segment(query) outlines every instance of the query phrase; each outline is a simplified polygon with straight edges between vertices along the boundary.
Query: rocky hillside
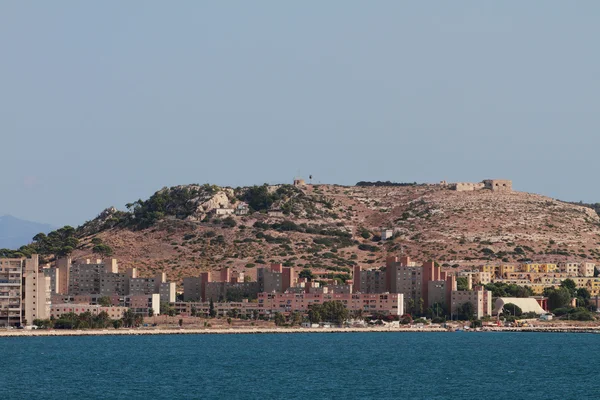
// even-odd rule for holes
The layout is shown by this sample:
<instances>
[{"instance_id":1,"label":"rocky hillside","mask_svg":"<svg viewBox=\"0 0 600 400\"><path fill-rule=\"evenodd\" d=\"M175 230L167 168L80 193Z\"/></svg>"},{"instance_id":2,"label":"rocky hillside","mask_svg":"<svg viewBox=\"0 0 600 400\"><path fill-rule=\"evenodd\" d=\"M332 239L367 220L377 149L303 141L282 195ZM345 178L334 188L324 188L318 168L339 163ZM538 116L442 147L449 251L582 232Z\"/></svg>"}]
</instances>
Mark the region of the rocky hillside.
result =
<instances>
[{"instance_id":1,"label":"rocky hillside","mask_svg":"<svg viewBox=\"0 0 600 400\"><path fill-rule=\"evenodd\" d=\"M402 186L363 186L309 185L297 187L291 185L265 186L232 189L208 185L192 185L161 189L149 199L129 204L127 212L107 209L94 220L76 229L79 242L72 256L96 258L93 249L100 243L113 252L123 266L137 266L143 275L165 270L173 280L197 274L201 271L228 266L253 271L257 265L274 262L343 274L356 264L379 266L387 255L407 254L418 260L435 259L448 268L494 262L584 260L600 260L600 219L592 208L570 204L539 195L519 192L498 193L487 190L457 192L440 185L411 185ZM249 210L247 215L225 215L245 203ZM393 229L394 235L390 240L380 241L381 228ZM269 211L277 210L281 216Z\"/></svg>"}]
</instances>

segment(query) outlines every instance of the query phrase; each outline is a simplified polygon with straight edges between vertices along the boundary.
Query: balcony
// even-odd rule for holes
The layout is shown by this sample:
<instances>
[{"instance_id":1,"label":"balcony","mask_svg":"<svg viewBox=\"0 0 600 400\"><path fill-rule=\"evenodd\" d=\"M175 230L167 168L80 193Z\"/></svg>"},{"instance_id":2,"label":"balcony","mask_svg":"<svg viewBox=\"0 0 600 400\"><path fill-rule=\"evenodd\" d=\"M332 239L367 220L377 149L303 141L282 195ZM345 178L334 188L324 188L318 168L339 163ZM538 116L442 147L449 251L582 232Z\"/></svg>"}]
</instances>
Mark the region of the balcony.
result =
<instances>
[{"instance_id":1,"label":"balcony","mask_svg":"<svg viewBox=\"0 0 600 400\"><path fill-rule=\"evenodd\" d=\"M21 285L21 281L19 280L14 280L0 279L0 285L5 286L19 286Z\"/></svg>"}]
</instances>

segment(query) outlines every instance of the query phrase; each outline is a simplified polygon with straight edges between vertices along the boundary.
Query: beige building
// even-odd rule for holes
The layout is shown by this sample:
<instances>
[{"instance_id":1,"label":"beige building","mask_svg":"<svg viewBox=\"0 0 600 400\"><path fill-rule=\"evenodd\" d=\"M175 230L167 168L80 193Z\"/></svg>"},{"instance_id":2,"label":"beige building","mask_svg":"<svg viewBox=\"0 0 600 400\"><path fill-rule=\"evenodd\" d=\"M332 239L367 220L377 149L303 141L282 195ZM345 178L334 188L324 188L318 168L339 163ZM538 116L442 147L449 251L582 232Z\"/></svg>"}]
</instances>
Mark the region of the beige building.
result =
<instances>
[{"instance_id":1,"label":"beige building","mask_svg":"<svg viewBox=\"0 0 600 400\"><path fill-rule=\"evenodd\" d=\"M19 325L22 320L22 295L23 289L22 285L23 281L23 259L0 259L0 326L12 326Z\"/></svg>"},{"instance_id":2,"label":"beige building","mask_svg":"<svg viewBox=\"0 0 600 400\"><path fill-rule=\"evenodd\" d=\"M56 263L56 276L58 281L57 286L57 294L69 294L69 285L70 273L72 262L70 257L65 258L59 258Z\"/></svg>"},{"instance_id":3,"label":"beige building","mask_svg":"<svg viewBox=\"0 0 600 400\"><path fill-rule=\"evenodd\" d=\"M118 273L118 267L116 259L102 260L98 260L94 263L92 263L87 259L80 262L74 263L70 266L70 270L68 274L68 294L75 295L93 293L101 293L101 275L105 273Z\"/></svg>"},{"instance_id":4,"label":"beige building","mask_svg":"<svg viewBox=\"0 0 600 400\"><path fill-rule=\"evenodd\" d=\"M510 180L494 179L490 179L482 181L484 188L487 189L494 191L500 191L507 192L512 191L512 181Z\"/></svg>"},{"instance_id":5,"label":"beige building","mask_svg":"<svg viewBox=\"0 0 600 400\"><path fill-rule=\"evenodd\" d=\"M35 319L48 319L50 315L51 287L51 278L46 276L40 269L38 255L33 255L29 259L0 259L0 326L8 326L31 325Z\"/></svg>"},{"instance_id":6,"label":"beige building","mask_svg":"<svg viewBox=\"0 0 600 400\"><path fill-rule=\"evenodd\" d=\"M24 279L25 283L24 300L24 318L22 322L23 325L31 325L35 319L49 319L50 315L51 297L51 278L46 276L43 271L40 271L39 260L39 256L36 254L24 260L25 264L25 270Z\"/></svg>"},{"instance_id":7,"label":"beige building","mask_svg":"<svg viewBox=\"0 0 600 400\"><path fill-rule=\"evenodd\" d=\"M89 311L92 315L97 315L102 312L106 312L110 319L121 319L127 308L118 306L104 307L99 305L81 304L65 303L63 304L53 304L51 307L51 317L57 319L66 314L73 313L78 315Z\"/></svg>"},{"instance_id":8,"label":"beige building","mask_svg":"<svg viewBox=\"0 0 600 400\"><path fill-rule=\"evenodd\" d=\"M594 263L584 262L585 263L580 263L578 272L580 277L593 277L594 275L595 269L595 265Z\"/></svg>"},{"instance_id":9,"label":"beige building","mask_svg":"<svg viewBox=\"0 0 600 400\"><path fill-rule=\"evenodd\" d=\"M571 277L577 276L579 272L579 263L568 262L564 262L559 264L559 268L560 272L564 273Z\"/></svg>"},{"instance_id":10,"label":"beige building","mask_svg":"<svg viewBox=\"0 0 600 400\"><path fill-rule=\"evenodd\" d=\"M451 296L451 313L454 317L460 314L459 308L466 303L470 303L473 305L475 318L479 319L483 317L492 315L492 292L480 289L476 290L458 291L452 291Z\"/></svg>"},{"instance_id":11,"label":"beige building","mask_svg":"<svg viewBox=\"0 0 600 400\"><path fill-rule=\"evenodd\" d=\"M160 296L160 303L174 303L176 300L176 282L161 282L158 288L158 292Z\"/></svg>"}]
</instances>

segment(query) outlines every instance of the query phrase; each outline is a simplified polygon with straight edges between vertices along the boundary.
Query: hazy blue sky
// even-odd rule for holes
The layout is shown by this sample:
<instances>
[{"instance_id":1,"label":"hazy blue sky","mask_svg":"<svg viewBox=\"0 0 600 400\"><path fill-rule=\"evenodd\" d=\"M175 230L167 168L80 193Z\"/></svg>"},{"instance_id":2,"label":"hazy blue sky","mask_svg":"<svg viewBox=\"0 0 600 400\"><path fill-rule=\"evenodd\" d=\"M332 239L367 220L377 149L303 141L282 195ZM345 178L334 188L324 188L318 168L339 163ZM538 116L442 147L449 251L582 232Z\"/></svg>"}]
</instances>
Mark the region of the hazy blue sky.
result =
<instances>
[{"instance_id":1,"label":"hazy blue sky","mask_svg":"<svg viewBox=\"0 0 600 400\"><path fill-rule=\"evenodd\" d=\"M600 7L599 1L456 2L348 1L225 1L0 2L0 213L58 225L83 223L111 204L123 209L125 203L148 196L163 186L190 183L211 183L234 186L291 181L298 173L324 183L353 184L360 180L419 181L479 181L485 178L509 178L518 190L536 192L566 200L600 201L600 188L597 184L599 133L600 54L598 50Z\"/></svg>"}]
</instances>

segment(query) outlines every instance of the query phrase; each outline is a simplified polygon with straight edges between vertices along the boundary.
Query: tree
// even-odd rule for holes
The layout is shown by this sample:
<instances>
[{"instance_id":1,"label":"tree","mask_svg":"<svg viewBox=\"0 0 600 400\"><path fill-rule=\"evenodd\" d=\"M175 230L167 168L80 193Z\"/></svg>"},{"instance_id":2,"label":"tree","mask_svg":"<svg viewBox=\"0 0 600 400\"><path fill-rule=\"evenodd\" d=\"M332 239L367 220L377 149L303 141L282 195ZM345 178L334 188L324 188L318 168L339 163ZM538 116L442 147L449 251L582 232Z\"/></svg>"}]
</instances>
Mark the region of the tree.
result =
<instances>
[{"instance_id":1,"label":"tree","mask_svg":"<svg viewBox=\"0 0 600 400\"><path fill-rule=\"evenodd\" d=\"M136 320L136 316L134 312L130 309L129 309L123 314L122 321L122 325L125 327L134 327L135 325Z\"/></svg>"},{"instance_id":2,"label":"tree","mask_svg":"<svg viewBox=\"0 0 600 400\"><path fill-rule=\"evenodd\" d=\"M465 320L472 320L475 314L475 310L473 304L470 302L466 302L461 305L458 309L458 311L459 317Z\"/></svg>"},{"instance_id":3,"label":"tree","mask_svg":"<svg viewBox=\"0 0 600 400\"><path fill-rule=\"evenodd\" d=\"M555 310L553 309L560 308L569 307L571 304L571 294L569 290L565 287L561 287L557 289L553 288L550 290L546 291L548 299L548 306L550 310Z\"/></svg>"},{"instance_id":4,"label":"tree","mask_svg":"<svg viewBox=\"0 0 600 400\"><path fill-rule=\"evenodd\" d=\"M210 299L209 308L209 316L212 318L216 317L216 312L212 298Z\"/></svg>"},{"instance_id":5,"label":"tree","mask_svg":"<svg viewBox=\"0 0 600 400\"><path fill-rule=\"evenodd\" d=\"M98 245L103 243L102 239L98 237L95 237L91 239L91 243L95 245Z\"/></svg>"},{"instance_id":6,"label":"tree","mask_svg":"<svg viewBox=\"0 0 600 400\"><path fill-rule=\"evenodd\" d=\"M465 291L468 290L468 278L466 277L458 277L456 280L457 286L457 290L461 291Z\"/></svg>"},{"instance_id":7,"label":"tree","mask_svg":"<svg viewBox=\"0 0 600 400\"><path fill-rule=\"evenodd\" d=\"M506 316L509 316L518 317L522 315L522 310L520 307L513 303L508 303L504 305L502 313Z\"/></svg>"},{"instance_id":8,"label":"tree","mask_svg":"<svg viewBox=\"0 0 600 400\"><path fill-rule=\"evenodd\" d=\"M446 315L446 311L443 304L435 302L430 308L429 307L426 313L426 316L433 319L434 318L438 318L443 317Z\"/></svg>"},{"instance_id":9,"label":"tree","mask_svg":"<svg viewBox=\"0 0 600 400\"><path fill-rule=\"evenodd\" d=\"M102 244L95 245L92 250L94 254L97 254L104 258L105 257L109 257L113 255L113 251L112 248L105 244L100 243Z\"/></svg>"},{"instance_id":10,"label":"tree","mask_svg":"<svg viewBox=\"0 0 600 400\"><path fill-rule=\"evenodd\" d=\"M108 307L112 306L112 301L110 297L108 296L104 296L98 299L98 304L103 307Z\"/></svg>"},{"instance_id":11,"label":"tree","mask_svg":"<svg viewBox=\"0 0 600 400\"><path fill-rule=\"evenodd\" d=\"M302 278L309 280L307 281L312 281L314 278L313 272L309 269L305 268L299 273L299 277Z\"/></svg>"},{"instance_id":12,"label":"tree","mask_svg":"<svg viewBox=\"0 0 600 400\"><path fill-rule=\"evenodd\" d=\"M160 304L160 314L164 315L173 316L176 314L176 310L168 303L166 302L164 302Z\"/></svg>"},{"instance_id":13,"label":"tree","mask_svg":"<svg viewBox=\"0 0 600 400\"><path fill-rule=\"evenodd\" d=\"M227 217L222 221L222 225L227 228L229 227L230 228L235 227L237 224L235 220L231 217Z\"/></svg>"},{"instance_id":14,"label":"tree","mask_svg":"<svg viewBox=\"0 0 600 400\"><path fill-rule=\"evenodd\" d=\"M296 311L295 311L291 314L290 319L290 323L292 326L295 325L301 325L302 321L302 315L300 312Z\"/></svg>"},{"instance_id":15,"label":"tree","mask_svg":"<svg viewBox=\"0 0 600 400\"><path fill-rule=\"evenodd\" d=\"M150 317L154 316L154 310L153 308L149 308L148 311L148 317Z\"/></svg>"},{"instance_id":16,"label":"tree","mask_svg":"<svg viewBox=\"0 0 600 400\"><path fill-rule=\"evenodd\" d=\"M276 312L274 317L275 325L277 326L281 326L285 324L285 317L280 312Z\"/></svg>"},{"instance_id":17,"label":"tree","mask_svg":"<svg viewBox=\"0 0 600 400\"><path fill-rule=\"evenodd\" d=\"M353 311L352 315L353 319L359 320L363 320L364 318L364 310L361 308L358 309Z\"/></svg>"},{"instance_id":18,"label":"tree","mask_svg":"<svg viewBox=\"0 0 600 400\"><path fill-rule=\"evenodd\" d=\"M585 288L578 288L576 292L577 302L577 306L580 307L588 307L590 304L591 295L589 291Z\"/></svg>"},{"instance_id":19,"label":"tree","mask_svg":"<svg viewBox=\"0 0 600 400\"><path fill-rule=\"evenodd\" d=\"M347 320L349 315L347 309L343 303L339 301L327 301L321 304L315 304L311 305L309 312L309 319L313 322L320 322L321 320L329 322L333 322L337 324L341 324ZM310 316L312 311L312 317Z\"/></svg>"},{"instance_id":20,"label":"tree","mask_svg":"<svg viewBox=\"0 0 600 400\"><path fill-rule=\"evenodd\" d=\"M310 322L313 323L319 323L323 320L322 319L320 312L316 309L314 308L314 304L309 310L308 314Z\"/></svg>"},{"instance_id":21,"label":"tree","mask_svg":"<svg viewBox=\"0 0 600 400\"><path fill-rule=\"evenodd\" d=\"M196 317L197 315L197 308L194 306L192 306L191 309L191 315L192 317Z\"/></svg>"},{"instance_id":22,"label":"tree","mask_svg":"<svg viewBox=\"0 0 600 400\"><path fill-rule=\"evenodd\" d=\"M415 302L413 298L410 298L407 302L406 313L411 314L411 315L415 314Z\"/></svg>"},{"instance_id":23,"label":"tree","mask_svg":"<svg viewBox=\"0 0 600 400\"><path fill-rule=\"evenodd\" d=\"M105 328L109 326L110 324L110 318L107 312L106 311L101 311L98 315L97 314L93 320L93 328Z\"/></svg>"},{"instance_id":24,"label":"tree","mask_svg":"<svg viewBox=\"0 0 600 400\"><path fill-rule=\"evenodd\" d=\"M575 297L576 296L577 286L575 282L571 279L568 278L563 281L562 282L560 286L562 288L564 288L568 290L571 297Z\"/></svg>"},{"instance_id":25,"label":"tree","mask_svg":"<svg viewBox=\"0 0 600 400\"><path fill-rule=\"evenodd\" d=\"M526 286L521 286L514 284L508 284L500 282L496 282L485 285L485 289L491 291L493 297L515 297L524 298L534 295L533 291L530 287Z\"/></svg>"},{"instance_id":26,"label":"tree","mask_svg":"<svg viewBox=\"0 0 600 400\"><path fill-rule=\"evenodd\" d=\"M417 308L415 314L419 316L421 316L423 315L424 307L424 299L422 298L421 297L418 301Z\"/></svg>"}]
</instances>

